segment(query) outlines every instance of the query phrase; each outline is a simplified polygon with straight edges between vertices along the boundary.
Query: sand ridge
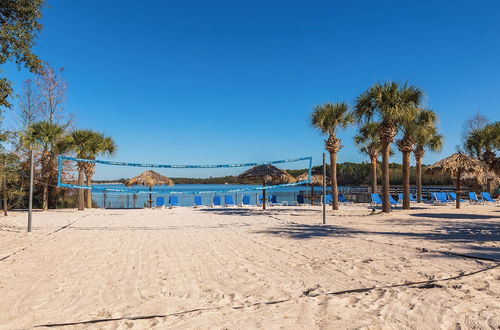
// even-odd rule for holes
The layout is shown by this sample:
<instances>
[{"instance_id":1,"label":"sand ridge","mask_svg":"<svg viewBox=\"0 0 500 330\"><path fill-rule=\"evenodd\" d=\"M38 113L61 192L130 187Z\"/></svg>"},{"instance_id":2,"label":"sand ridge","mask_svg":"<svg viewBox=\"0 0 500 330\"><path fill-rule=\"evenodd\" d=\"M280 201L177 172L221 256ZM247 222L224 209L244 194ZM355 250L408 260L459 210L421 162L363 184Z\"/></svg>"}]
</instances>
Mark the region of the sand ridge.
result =
<instances>
[{"instance_id":1,"label":"sand ridge","mask_svg":"<svg viewBox=\"0 0 500 330\"><path fill-rule=\"evenodd\" d=\"M340 212L329 211L327 225L321 225L320 207L274 207L264 212L256 208L206 209L179 208L158 210L125 210L53 211L35 214L33 234L24 233L25 214L18 213L0 220L0 258L20 250L0 263L0 328L17 329L45 325L73 328L287 328L356 328L441 329L470 328L498 329L500 322L500 270L496 261L500 259L499 206L466 206L458 211L449 206L428 206L423 204L410 211L397 210L389 215L379 214L370 215L366 206L344 206Z\"/></svg>"}]
</instances>

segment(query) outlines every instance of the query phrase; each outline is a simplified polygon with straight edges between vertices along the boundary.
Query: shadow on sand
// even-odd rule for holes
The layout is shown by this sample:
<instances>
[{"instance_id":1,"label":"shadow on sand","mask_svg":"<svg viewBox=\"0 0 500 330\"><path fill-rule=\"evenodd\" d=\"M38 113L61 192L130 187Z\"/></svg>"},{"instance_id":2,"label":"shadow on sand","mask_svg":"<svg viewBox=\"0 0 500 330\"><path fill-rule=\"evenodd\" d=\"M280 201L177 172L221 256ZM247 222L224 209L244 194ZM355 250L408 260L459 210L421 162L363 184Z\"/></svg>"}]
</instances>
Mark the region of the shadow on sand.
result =
<instances>
[{"instance_id":1,"label":"shadow on sand","mask_svg":"<svg viewBox=\"0 0 500 330\"><path fill-rule=\"evenodd\" d=\"M411 216L416 217L432 218L441 219L451 219L468 220L499 219L499 216L485 215L474 214L454 213L413 213L415 214L411 214Z\"/></svg>"}]
</instances>

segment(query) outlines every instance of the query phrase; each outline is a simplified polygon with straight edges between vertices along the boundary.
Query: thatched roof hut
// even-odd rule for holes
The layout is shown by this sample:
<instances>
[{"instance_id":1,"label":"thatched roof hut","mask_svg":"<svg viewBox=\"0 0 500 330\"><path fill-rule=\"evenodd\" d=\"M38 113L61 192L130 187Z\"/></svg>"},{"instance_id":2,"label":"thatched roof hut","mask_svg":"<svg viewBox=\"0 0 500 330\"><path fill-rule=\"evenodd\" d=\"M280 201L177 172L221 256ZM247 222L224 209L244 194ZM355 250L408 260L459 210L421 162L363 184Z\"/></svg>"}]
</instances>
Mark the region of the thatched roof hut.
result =
<instances>
[{"instance_id":1,"label":"thatched roof hut","mask_svg":"<svg viewBox=\"0 0 500 330\"><path fill-rule=\"evenodd\" d=\"M315 185L322 185L323 183L323 175L321 174L312 174L310 184ZM296 181L304 181L308 180L308 172L304 172L296 178ZM326 184L329 184L329 177L327 177L326 180Z\"/></svg>"},{"instance_id":2,"label":"thatched roof hut","mask_svg":"<svg viewBox=\"0 0 500 330\"><path fill-rule=\"evenodd\" d=\"M126 186L139 185L150 187L157 185L161 185L174 186L174 181L169 178L151 170L147 170L139 175L127 181Z\"/></svg>"},{"instance_id":3,"label":"thatched roof hut","mask_svg":"<svg viewBox=\"0 0 500 330\"><path fill-rule=\"evenodd\" d=\"M480 184L484 183L489 179L494 179L498 177L490 169L488 165L478 160L463 154L456 153L446 158L441 160L429 167L425 170L426 174L434 175L447 174L456 179L459 174L462 181L476 180L475 181Z\"/></svg>"},{"instance_id":4,"label":"thatched roof hut","mask_svg":"<svg viewBox=\"0 0 500 330\"><path fill-rule=\"evenodd\" d=\"M272 165L257 165L242 173L237 177L240 182L262 182L263 190L262 189L263 200L262 204L264 210L266 207L266 192L265 188L266 184L276 184L291 183L296 182L295 178L285 171L278 168Z\"/></svg>"},{"instance_id":5,"label":"thatched roof hut","mask_svg":"<svg viewBox=\"0 0 500 330\"><path fill-rule=\"evenodd\" d=\"M136 185L140 185L149 187L149 207L152 207L153 200L152 199L152 187L156 185L161 185L174 186L174 181L169 178L151 170L147 170L139 175L127 181L126 184L128 186Z\"/></svg>"},{"instance_id":6,"label":"thatched roof hut","mask_svg":"<svg viewBox=\"0 0 500 330\"><path fill-rule=\"evenodd\" d=\"M292 176L285 171L278 168L272 165L257 165L242 173L237 177L239 181L245 182L252 181L262 181L264 185L270 184L292 183L296 181Z\"/></svg>"},{"instance_id":7,"label":"thatched roof hut","mask_svg":"<svg viewBox=\"0 0 500 330\"><path fill-rule=\"evenodd\" d=\"M463 154L456 153L448 157L439 161L426 169L425 173L432 175L447 174L451 176L455 179L456 190L457 196L456 207L460 208L460 184L463 182L467 182L474 181L480 184L487 182L489 180L495 179L499 178L491 171L489 166L478 160Z\"/></svg>"}]
</instances>

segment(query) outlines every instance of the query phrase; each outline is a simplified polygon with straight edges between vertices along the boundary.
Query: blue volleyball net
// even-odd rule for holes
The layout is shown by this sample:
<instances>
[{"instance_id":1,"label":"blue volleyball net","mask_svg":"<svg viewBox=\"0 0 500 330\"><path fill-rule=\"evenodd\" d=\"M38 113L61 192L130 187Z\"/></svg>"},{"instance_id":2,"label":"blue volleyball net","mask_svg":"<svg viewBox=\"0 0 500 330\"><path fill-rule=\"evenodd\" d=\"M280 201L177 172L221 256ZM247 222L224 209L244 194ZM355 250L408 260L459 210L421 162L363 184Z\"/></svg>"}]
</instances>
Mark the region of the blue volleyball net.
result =
<instances>
[{"instance_id":1,"label":"blue volleyball net","mask_svg":"<svg viewBox=\"0 0 500 330\"><path fill-rule=\"evenodd\" d=\"M63 156L59 156L58 163L58 187L84 189L92 191L94 197L99 200L98 194L107 194L109 200L112 196L126 200L131 199L126 195L133 195L135 199L142 199L136 196L153 194L167 197L173 195L178 195L182 199L192 199L194 195L217 195L242 193L263 190L274 190L303 185L310 182L312 165L312 157L305 157L283 160L249 163L212 165L208 164L186 165L150 164L85 159Z\"/></svg>"}]
</instances>

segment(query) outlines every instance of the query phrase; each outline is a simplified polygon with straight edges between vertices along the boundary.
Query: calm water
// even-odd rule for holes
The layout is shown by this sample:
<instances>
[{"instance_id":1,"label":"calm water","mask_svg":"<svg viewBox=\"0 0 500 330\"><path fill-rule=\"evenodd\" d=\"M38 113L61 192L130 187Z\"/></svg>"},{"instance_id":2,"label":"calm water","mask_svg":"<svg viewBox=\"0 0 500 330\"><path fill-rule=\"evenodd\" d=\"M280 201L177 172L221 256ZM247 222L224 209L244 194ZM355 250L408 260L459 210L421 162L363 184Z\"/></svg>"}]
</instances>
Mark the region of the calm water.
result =
<instances>
[{"instance_id":1,"label":"calm water","mask_svg":"<svg viewBox=\"0 0 500 330\"><path fill-rule=\"evenodd\" d=\"M232 195L235 203L240 204L244 194L250 196L250 203L255 205L259 195L263 191L256 188L260 186L250 185L185 185L179 184L174 186L155 186L153 196L154 204L157 197L162 196L168 202L168 197L174 195L178 197L180 206L190 206L194 205L194 196L201 196L204 205L210 205L214 196L219 195L224 201L224 195ZM97 190L93 191L93 199L99 208L104 206L104 199L106 199L106 207L111 208L128 208L143 207L149 199L149 192L147 192L147 187L136 186L131 188L137 190L138 194L123 192L106 192L106 194ZM265 190L267 194L273 194L277 196L277 201L280 202L286 201L290 204L294 202L298 194L303 194L310 191L311 188L306 186L292 186L288 187L279 187ZM111 189L131 189L124 185L95 185L101 187L105 187ZM323 187L317 187L314 189L319 195ZM249 189L246 191L240 191L243 189ZM241 190L232 192L231 190Z\"/></svg>"}]
</instances>

